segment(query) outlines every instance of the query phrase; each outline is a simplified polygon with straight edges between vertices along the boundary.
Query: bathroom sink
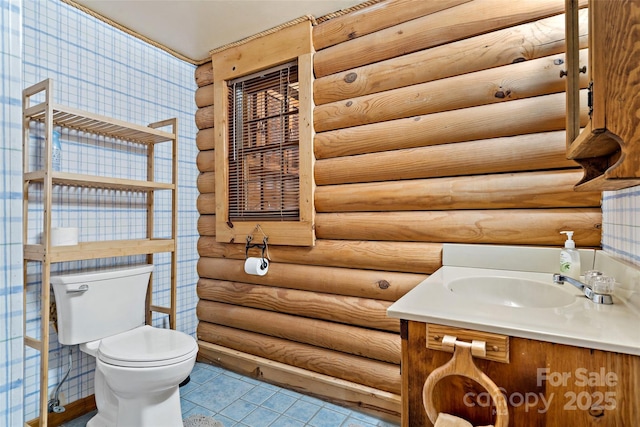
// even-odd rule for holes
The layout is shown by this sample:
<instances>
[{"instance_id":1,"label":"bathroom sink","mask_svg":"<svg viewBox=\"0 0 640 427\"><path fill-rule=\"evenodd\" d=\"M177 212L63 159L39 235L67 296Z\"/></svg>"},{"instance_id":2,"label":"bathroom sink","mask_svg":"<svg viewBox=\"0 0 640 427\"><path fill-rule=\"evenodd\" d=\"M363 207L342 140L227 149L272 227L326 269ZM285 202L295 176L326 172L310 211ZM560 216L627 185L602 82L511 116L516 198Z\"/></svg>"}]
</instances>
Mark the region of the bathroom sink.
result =
<instances>
[{"instance_id":1,"label":"bathroom sink","mask_svg":"<svg viewBox=\"0 0 640 427\"><path fill-rule=\"evenodd\" d=\"M482 303L512 307L545 308L563 307L572 303L576 300L575 294L570 293L560 286L530 279L498 276L480 276L478 277L464 277L451 280L446 285L451 292L458 296L471 299L478 303Z\"/></svg>"},{"instance_id":2,"label":"bathroom sink","mask_svg":"<svg viewBox=\"0 0 640 427\"><path fill-rule=\"evenodd\" d=\"M597 304L585 296L584 292L569 283L554 284L554 274L558 265L559 249L486 245L444 244L443 249L443 265L386 309L390 317L417 322L491 333L586 348L591 348L640 356L640 292L636 289L640 280L640 270L599 251L582 264L615 276L617 283L613 296L614 304Z\"/></svg>"}]
</instances>

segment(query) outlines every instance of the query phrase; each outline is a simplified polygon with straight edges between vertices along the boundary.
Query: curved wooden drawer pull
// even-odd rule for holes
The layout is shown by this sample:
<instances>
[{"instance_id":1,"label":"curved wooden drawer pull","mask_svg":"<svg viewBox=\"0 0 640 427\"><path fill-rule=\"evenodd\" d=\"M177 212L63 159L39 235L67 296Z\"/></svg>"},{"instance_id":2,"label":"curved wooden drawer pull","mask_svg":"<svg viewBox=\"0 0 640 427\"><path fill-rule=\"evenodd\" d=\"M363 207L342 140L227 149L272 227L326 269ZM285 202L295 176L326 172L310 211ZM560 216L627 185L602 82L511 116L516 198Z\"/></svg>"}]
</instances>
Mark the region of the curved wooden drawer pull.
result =
<instances>
[{"instance_id":1,"label":"curved wooden drawer pull","mask_svg":"<svg viewBox=\"0 0 640 427\"><path fill-rule=\"evenodd\" d=\"M426 379L423 389L423 404L428 416L432 423L436 421L438 414L433 402L433 391L436 384L442 379L448 376L458 375L469 378L477 382L488 391L496 406L497 413L495 427L507 427L509 417L506 399L496 384L483 372L476 367L473 361L471 350L472 343L457 341L455 343L454 355L451 360L442 366L434 370Z\"/></svg>"}]
</instances>

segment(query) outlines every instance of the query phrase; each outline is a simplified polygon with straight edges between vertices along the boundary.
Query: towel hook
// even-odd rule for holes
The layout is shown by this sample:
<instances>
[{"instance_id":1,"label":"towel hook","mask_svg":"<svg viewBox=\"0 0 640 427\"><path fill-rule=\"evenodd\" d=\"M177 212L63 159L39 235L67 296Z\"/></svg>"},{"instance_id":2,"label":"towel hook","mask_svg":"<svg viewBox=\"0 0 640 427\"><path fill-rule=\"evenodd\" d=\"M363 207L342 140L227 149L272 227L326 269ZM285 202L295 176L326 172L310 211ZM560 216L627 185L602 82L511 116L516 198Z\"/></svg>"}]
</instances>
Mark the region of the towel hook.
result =
<instances>
[{"instance_id":1,"label":"towel hook","mask_svg":"<svg viewBox=\"0 0 640 427\"><path fill-rule=\"evenodd\" d=\"M438 413L433 402L433 392L436 384L442 379L448 376L458 375L469 378L477 382L488 391L496 406L496 418L495 427L507 427L509 418L506 398L499 388L486 374L476 367L473 361L472 350L472 344L467 342L457 341L455 337L445 336L445 339L449 342L454 341L454 354L451 360L437 369L433 370L426 380L423 389L423 404L428 416L432 423L435 423ZM477 347L477 341L475 347Z\"/></svg>"}]
</instances>

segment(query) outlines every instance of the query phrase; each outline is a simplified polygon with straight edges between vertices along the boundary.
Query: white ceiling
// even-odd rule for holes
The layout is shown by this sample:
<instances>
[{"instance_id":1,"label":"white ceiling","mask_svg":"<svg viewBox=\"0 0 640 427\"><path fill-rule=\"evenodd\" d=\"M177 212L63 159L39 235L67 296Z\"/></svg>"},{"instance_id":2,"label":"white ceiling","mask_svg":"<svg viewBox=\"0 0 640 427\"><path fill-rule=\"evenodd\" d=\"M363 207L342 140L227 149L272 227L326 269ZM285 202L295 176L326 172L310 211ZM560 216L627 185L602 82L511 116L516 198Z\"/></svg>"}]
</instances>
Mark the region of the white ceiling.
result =
<instances>
[{"instance_id":1,"label":"white ceiling","mask_svg":"<svg viewBox=\"0 0 640 427\"><path fill-rule=\"evenodd\" d=\"M210 50L245 38L306 15L311 15L317 18L361 3L365 0L75 0L75 2L103 16L196 62L208 58Z\"/></svg>"}]
</instances>

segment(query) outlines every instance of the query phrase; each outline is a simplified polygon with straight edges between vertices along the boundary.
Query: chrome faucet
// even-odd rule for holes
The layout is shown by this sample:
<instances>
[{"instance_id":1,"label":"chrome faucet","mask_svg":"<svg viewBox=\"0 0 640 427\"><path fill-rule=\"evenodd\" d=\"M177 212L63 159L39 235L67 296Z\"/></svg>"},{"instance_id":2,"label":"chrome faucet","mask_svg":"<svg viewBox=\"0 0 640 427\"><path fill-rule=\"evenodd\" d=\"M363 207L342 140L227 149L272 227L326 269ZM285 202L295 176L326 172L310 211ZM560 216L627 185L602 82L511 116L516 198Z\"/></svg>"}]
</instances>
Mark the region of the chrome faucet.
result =
<instances>
[{"instance_id":1,"label":"chrome faucet","mask_svg":"<svg viewBox=\"0 0 640 427\"><path fill-rule=\"evenodd\" d=\"M614 304L611 295L606 294L602 294L594 292L591 288L584 283L578 280L574 279L570 277L559 274L554 274L553 279L554 283L559 285L563 285L565 281L568 282L583 292L585 296L593 302L597 304Z\"/></svg>"}]
</instances>

